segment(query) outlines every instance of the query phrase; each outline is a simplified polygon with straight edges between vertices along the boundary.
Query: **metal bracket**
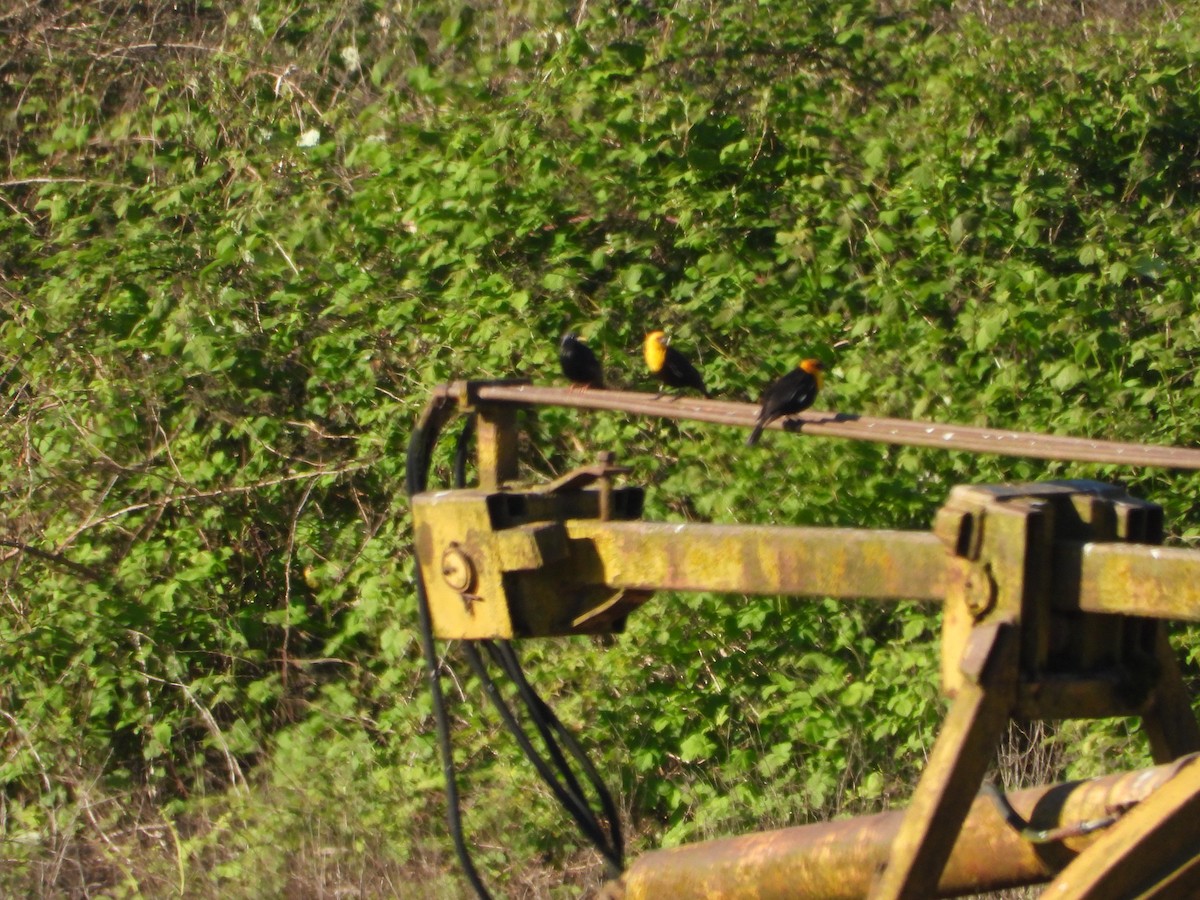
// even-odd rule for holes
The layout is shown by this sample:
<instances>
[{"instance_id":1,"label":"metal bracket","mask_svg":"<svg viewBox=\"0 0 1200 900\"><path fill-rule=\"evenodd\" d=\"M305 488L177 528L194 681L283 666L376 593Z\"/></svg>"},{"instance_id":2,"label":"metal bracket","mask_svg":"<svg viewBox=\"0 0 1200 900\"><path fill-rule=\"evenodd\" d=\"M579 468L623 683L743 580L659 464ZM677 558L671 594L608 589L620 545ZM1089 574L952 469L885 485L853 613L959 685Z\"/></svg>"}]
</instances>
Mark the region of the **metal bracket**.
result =
<instances>
[{"instance_id":1,"label":"metal bracket","mask_svg":"<svg viewBox=\"0 0 1200 900\"><path fill-rule=\"evenodd\" d=\"M607 632L621 629L629 611L649 599L650 592L606 585L588 541L571 540L569 523L605 519L630 520L640 517L643 495L640 487L612 488L609 477L623 470L605 459L597 466L583 467L546 488L522 491L459 490L421 493L412 498L416 552L429 599L435 635L445 639L489 639ZM599 480L600 490L583 490L580 486Z\"/></svg>"},{"instance_id":2,"label":"metal bracket","mask_svg":"<svg viewBox=\"0 0 1200 900\"><path fill-rule=\"evenodd\" d=\"M960 829L1008 719L1085 718L1137 714L1144 716L1158 762L1200 749L1200 735L1160 621L1132 616L1110 616L1081 611L1077 584L1054 574L1071 554L1062 552L1063 542L1157 541L1162 533L1161 508L1129 497L1118 488L1093 482L1072 481L1031 485L955 488L935 523L935 533L955 555L943 620L943 688L954 701L882 871L871 892L871 900L916 900L934 895Z\"/></svg>"}]
</instances>

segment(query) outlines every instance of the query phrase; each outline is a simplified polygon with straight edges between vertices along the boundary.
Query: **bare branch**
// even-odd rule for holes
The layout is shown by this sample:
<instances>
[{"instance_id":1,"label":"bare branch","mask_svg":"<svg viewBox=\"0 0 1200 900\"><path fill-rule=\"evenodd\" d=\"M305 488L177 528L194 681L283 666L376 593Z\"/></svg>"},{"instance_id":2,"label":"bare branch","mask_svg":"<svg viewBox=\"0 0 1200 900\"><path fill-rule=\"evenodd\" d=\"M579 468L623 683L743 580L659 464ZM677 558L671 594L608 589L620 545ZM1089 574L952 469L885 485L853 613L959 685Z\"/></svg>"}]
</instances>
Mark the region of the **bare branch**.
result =
<instances>
[{"instance_id":1,"label":"bare branch","mask_svg":"<svg viewBox=\"0 0 1200 900\"><path fill-rule=\"evenodd\" d=\"M216 55L228 53L224 48L197 44L172 42L149 42L139 44L119 45L98 56L97 59L103 59L126 54L150 50L187 50L208 53Z\"/></svg>"},{"instance_id":2,"label":"bare branch","mask_svg":"<svg viewBox=\"0 0 1200 900\"><path fill-rule=\"evenodd\" d=\"M147 672L140 672L139 675L149 681L172 687L178 688L200 716L225 760L231 786L236 790L242 791L246 789L245 778L215 719L210 712L197 698L188 686L179 681L174 681L151 675ZM149 640L148 636L135 632L140 637Z\"/></svg>"},{"instance_id":3,"label":"bare branch","mask_svg":"<svg viewBox=\"0 0 1200 900\"><path fill-rule=\"evenodd\" d=\"M0 556L0 564L23 554L27 554L65 569L81 577L97 582L104 579L104 574L97 569L74 561L57 552L43 550L20 541L0 538L0 546L11 547L11 551Z\"/></svg>"},{"instance_id":4,"label":"bare branch","mask_svg":"<svg viewBox=\"0 0 1200 900\"><path fill-rule=\"evenodd\" d=\"M63 546L67 546L81 533L126 515L148 509L161 508L178 503L251 493L261 489L285 483L325 477L334 477L368 468L371 463L362 463L333 469L293 474L265 480L248 485L236 486L164 497L155 500L132 504L82 524L63 542Z\"/></svg>"},{"instance_id":5,"label":"bare branch","mask_svg":"<svg viewBox=\"0 0 1200 900\"><path fill-rule=\"evenodd\" d=\"M24 186L34 184L92 184L105 187L132 189L132 185L80 177L47 177L34 177L9 180L0 182L0 188Z\"/></svg>"}]
</instances>

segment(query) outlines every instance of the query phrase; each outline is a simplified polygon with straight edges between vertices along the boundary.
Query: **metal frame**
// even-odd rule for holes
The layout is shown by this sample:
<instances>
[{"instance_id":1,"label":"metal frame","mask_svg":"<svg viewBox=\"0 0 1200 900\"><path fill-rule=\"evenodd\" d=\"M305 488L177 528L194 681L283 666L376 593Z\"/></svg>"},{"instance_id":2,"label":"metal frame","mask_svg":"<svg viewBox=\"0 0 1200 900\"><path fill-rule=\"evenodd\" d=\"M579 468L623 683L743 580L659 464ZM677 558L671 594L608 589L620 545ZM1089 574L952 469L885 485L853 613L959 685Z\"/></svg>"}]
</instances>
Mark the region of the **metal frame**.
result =
<instances>
[{"instance_id":1,"label":"metal frame","mask_svg":"<svg viewBox=\"0 0 1200 900\"><path fill-rule=\"evenodd\" d=\"M1141 716L1157 762L1200 751L1200 731L1165 631L1165 618L1200 621L1200 552L1161 547L1162 509L1095 481L955 488L929 532L641 522L641 489L614 487L611 456L540 488L517 488L517 407L548 388L464 383L445 389L478 416L479 489L422 494L414 497L415 544L438 637L467 640L620 631L628 614L658 590L729 592L943 603L942 682L952 704L907 811L884 828L863 822L843 827L868 829L874 848L888 847L874 878L853 896L882 900L914 900L986 889L985 880L945 874L962 836L978 829L978 792L998 741L1010 720ZM1137 895L1169 897L1172 885L1200 883L1200 846L1191 824L1200 806L1200 765L1152 777L1172 787L1136 796L1137 806L1058 874L1049 895L1091 900ZM688 860L683 870L715 877L737 859L737 883L754 888L705 889L705 897L816 897L820 858L841 869L851 857L821 850L830 831L817 830L771 845L769 835L644 855L611 891L631 897L680 896L680 853ZM653 413L750 426L745 404L692 401ZM769 875L780 846L787 849L791 874L774 889ZM1035 871L1018 867L1000 879L1045 880L1067 861ZM617 393L604 391L567 404L609 409Z\"/></svg>"}]
</instances>

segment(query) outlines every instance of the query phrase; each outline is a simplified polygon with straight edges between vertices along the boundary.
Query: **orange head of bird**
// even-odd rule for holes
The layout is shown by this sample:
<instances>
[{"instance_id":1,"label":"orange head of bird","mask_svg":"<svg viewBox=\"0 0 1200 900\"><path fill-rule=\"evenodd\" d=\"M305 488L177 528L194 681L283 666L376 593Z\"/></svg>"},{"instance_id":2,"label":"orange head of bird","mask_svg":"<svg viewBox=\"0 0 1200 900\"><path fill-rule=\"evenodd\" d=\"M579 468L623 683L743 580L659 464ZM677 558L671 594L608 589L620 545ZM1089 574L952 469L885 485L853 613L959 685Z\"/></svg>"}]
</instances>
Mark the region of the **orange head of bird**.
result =
<instances>
[{"instance_id":1,"label":"orange head of bird","mask_svg":"<svg viewBox=\"0 0 1200 900\"><path fill-rule=\"evenodd\" d=\"M819 390L823 385L824 366L820 360L812 358L808 358L801 361L798 365L799 368L811 375L815 380Z\"/></svg>"}]
</instances>

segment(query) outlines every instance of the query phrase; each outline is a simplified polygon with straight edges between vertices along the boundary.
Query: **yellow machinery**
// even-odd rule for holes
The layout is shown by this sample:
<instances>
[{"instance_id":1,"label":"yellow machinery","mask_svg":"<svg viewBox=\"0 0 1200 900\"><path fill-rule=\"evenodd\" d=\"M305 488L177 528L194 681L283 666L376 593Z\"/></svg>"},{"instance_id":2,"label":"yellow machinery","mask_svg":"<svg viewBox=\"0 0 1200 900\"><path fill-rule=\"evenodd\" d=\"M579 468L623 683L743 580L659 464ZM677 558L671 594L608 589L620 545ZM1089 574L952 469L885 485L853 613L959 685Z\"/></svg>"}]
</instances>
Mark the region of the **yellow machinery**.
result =
<instances>
[{"instance_id":1,"label":"yellow machinery","mask_svg":"<svg viewBox=\"0 0 1200 900\"><path fill-rule=\"evenodd\" d=\"M950 709L907 810L696 844L642 855L607 887L610 897L929 899L1050 881L1045 898L1200 898L1200 756L1200 731L1165 630L1166 619L1200 621L1200 552L1161 547L1162 509L1106 484L1078 481L954 488L928 532L865 529L650 523L641 520L642 490L613 484L624 472L607 456L546 486L517 486L516 409L541 403L617 410L749 426L757 409L745 404L510 384L458 383L439 390L422 424L435 429L457 410L477 416L478 488L415 493L412 499L417 559L436 637L474 641L613 631L656 590L932 601L943 604L942 679ZM1158 768L1004 795L983 786L985 771L1010 719L1049 720L1136 715L1143 720ZM992 452L1200 468L1200 452L806 413L804 432L947 446L952 438Z\"/></svg>"}]
</instances>

